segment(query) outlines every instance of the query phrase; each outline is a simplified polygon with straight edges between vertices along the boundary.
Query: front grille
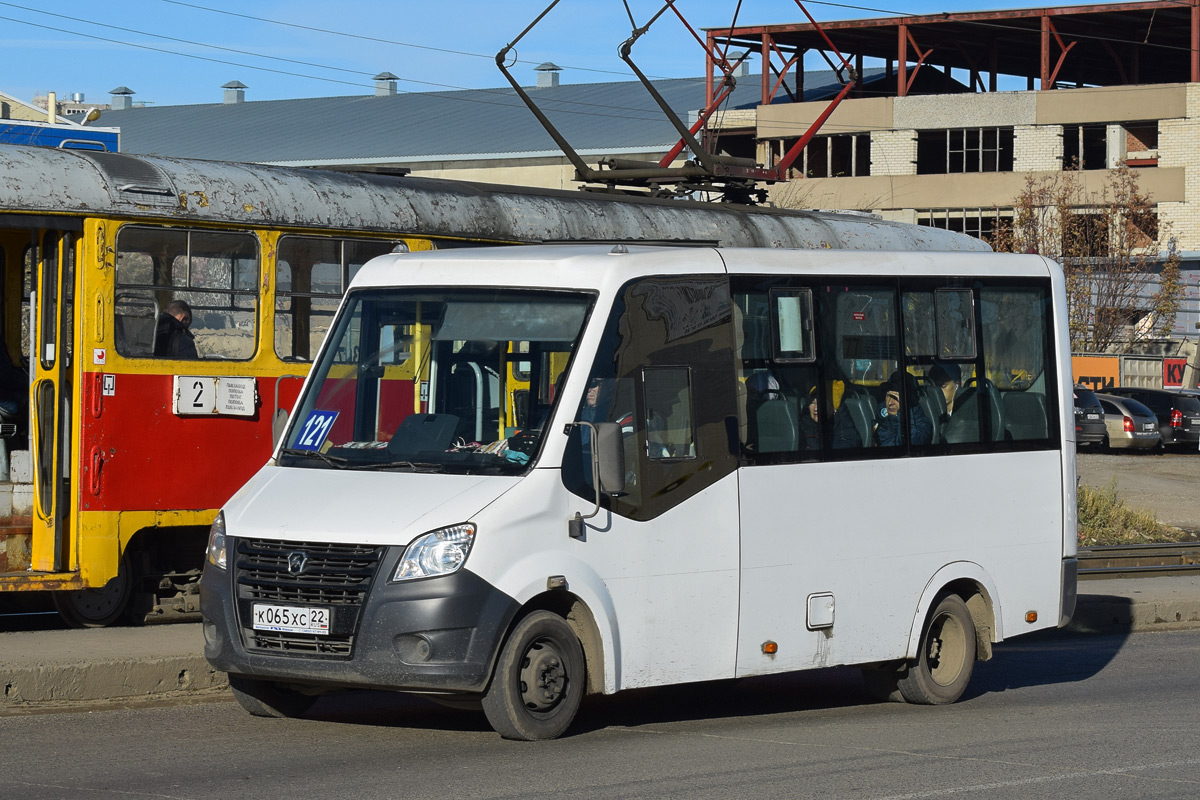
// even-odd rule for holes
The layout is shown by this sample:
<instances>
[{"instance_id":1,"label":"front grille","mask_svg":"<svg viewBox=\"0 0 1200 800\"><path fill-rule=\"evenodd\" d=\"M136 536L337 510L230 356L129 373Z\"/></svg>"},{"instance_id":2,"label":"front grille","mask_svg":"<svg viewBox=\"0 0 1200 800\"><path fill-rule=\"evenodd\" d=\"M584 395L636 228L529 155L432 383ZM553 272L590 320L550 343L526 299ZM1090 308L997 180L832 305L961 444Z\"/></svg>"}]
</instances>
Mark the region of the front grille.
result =
<instances>
[{"instance_id":1,"label":"front grille","mask_svg":"<svg viewBox=\"0 0 1200 800\"><path fill-rule=\"evenodd\" d=\"M236 543L235 580L238 608L246 647L261 652L347 658L351 655L363 604L379 568L384 548L358 544L305 543L239 538ZM316 634L255 630L252 621L253 603L328 608L333 616L329 634ZM299 574L289 573L289 558L294 554L304 554L304 565Z\"/></svg>"}]
</instances>

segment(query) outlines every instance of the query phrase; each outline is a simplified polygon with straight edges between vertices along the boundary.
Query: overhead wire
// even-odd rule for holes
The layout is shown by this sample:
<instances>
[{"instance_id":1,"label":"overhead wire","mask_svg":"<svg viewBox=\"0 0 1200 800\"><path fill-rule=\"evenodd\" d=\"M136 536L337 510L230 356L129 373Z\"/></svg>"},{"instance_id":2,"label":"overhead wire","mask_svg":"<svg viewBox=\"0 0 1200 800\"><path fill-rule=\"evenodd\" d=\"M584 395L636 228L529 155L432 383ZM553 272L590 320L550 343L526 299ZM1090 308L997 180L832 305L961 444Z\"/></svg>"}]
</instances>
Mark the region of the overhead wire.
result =
<instances>
[{"instance_id":1,"label":"overhead wire","mask_svg":"<svg viewBox=\"0 0 1200 800\"><path fill-rule=\"evenodd\" d=\"M369 87L369 84L215 58L80 32L0 15L0 20L135 48L172 55L288 76L358 87ZM371 75L366 72L277 56L272 56L220 45L209 44L42 10L0 0L0 5L71 21L168 41L259 58L363 76ZM612 118L649 120L657 118L657 109L621 107L558 98L548 100L548 104L556 113L575 114ZM511 95L499 89L478 89L406 78L397 78L402 81L453 90L495 95L499 99L511 99ZM445 99L520 108L523 104L513 102L492 102L484 99L442 94ZM566 105L625 112L645 112L647 116L632 116L628 113L621 114L574 111L561 107Z\"/></svg>"},{"instance_id":2,"label":"overhead wire","mask_svg":"<svg viewBox=\"0 0 1200 800\"><path fill-rule=\"evenodd\" d=\"M419 44L312 26L225 10L179 0L159 0L164 3L214 13L329 35L448 54L480 58L494 61L496 54L487 54ZM623 71L573 66L567 66L563 68L589 72L626 76ZM534 64L538 62L518 60L518 63Z\"/></svg>"},{"instance_id":3,"label":"overhead wire","mask_svg":"<svg viewBox=\"0 0 1200 800\"><path fill-rule=\"evenodd\" d=\"M0 20L123 46L292 77L363 88L372 84L262 66L178 51L71 30L0 15ZM242 55L355 75L368 76L367 72L189 40L46 11L0 0L0 5L89 25ZM219 9L179 0L160 0L168 4L324 34L470 57L493 58L484 54L405 42L321 28ZM547 101L557 113L626 119L651 119L647 117L630 116L627 112L645 111L647 115L656 115L656 108L638 109L559 99ZM409 78L397 78L404 82L447 89L454 93L419 92L457 101L508 107L522 107L519 103L495 102L478 97L464 97L456 93L496 94L497 98L509 99L510 95L498 89L478 89ZM807 0L809 4L897 16L938 16L825 0ZM1107 37L1071 33L1076 38L1186 51L1190 48ZM961 22L983 27L996 27L1030 34L1029 27L965 20ZM620 114L574 111L560 106L571 105L625 112ZM1137 86L1091 87L1100 91L1137 91ZM571 67L578 70L618 75L626 74L618 71ZM1162 0L1172 5L1191 7L1185 0ZM826 123L826 129L843 127L833 123ZM415 93L401 89L406 95Z\"/></svg>"}]
</instances>

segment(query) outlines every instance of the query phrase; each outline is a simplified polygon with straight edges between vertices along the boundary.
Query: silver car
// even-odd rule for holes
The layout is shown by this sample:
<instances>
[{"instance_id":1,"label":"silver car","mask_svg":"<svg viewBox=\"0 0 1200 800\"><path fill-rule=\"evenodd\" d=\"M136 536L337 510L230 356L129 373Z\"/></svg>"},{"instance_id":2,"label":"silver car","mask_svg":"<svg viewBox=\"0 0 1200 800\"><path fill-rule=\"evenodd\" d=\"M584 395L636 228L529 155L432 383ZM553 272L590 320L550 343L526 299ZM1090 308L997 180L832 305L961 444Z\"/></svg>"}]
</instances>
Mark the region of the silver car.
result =
<instances>
[{"instance_id":1,"label":"silver car","mask_svg":"<svg viewBox=\"0 0 1200 800\"><path fill-rule=\"evenodd\" d=\"M1096 394L1104 413L1106 431L1103 447L1115 449L1149 449L1158 447L1161 442L1157 417L1149 408L1132 398L1105 394Z\"/></svg>"}]
</instances>

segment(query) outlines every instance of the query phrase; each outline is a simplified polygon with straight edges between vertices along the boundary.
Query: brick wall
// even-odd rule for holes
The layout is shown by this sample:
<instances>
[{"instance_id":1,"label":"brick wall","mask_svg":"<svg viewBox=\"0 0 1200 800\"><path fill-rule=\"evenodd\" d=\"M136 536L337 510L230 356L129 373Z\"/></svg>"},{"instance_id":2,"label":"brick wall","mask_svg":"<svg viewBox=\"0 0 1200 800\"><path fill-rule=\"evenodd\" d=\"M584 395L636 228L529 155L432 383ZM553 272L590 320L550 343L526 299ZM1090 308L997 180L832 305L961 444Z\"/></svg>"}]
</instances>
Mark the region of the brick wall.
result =
<instances>
[{"instance_id":1,"label":"brick wall","mask_svg":"<svg viewBox=\"0 0 1200 800\"><path fill-rule=\"evenodd\" d=\"M1062 126L1056 125L1033 126L1029 125L1016 125L1014 129L1014 172L1060 171L1063 151Z\"/></svg>"},{"instance_id":2,"label":"brick wall","mask_svg":"<svg viewBox=\"0 0 1200 800\"><path fill-rule=\"evenodd\" d=\"M1200 249L1200 84L1188 84L1186 98L1187 118L1159 120L1158 164L1160 168L1184 168L1184 202L1163 202L1158 204L1159 218L1165 224L1170 224L1172 234L1176 237L1178 250L1191 251Z\"/></svg>"},{"instance_id":3,"label":"brick wall","mask_svg":"<svg viewBox=\"0 0 1200 800\"><path fill-rule=\"evenodd\" d=\"M872 176L889 175L916 175L917 146L915 130L897 130L893 131L871 131L871 172Z\"/></svg>"}]
</instances>

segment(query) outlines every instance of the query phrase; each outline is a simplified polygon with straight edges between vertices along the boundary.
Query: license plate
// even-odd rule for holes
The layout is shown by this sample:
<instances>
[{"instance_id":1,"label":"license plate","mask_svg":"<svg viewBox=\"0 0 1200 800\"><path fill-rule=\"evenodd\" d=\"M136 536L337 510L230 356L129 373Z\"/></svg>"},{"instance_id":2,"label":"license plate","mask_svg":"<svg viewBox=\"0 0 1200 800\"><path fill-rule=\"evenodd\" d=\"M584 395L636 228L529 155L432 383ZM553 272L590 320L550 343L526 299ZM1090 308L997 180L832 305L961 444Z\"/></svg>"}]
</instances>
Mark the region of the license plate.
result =
<instances>
[{"instance_id":1,"label":"license plate","mask_svg":"<svg viewBox=\"0 0 1200 800\"><path fill-rule=\"evenodd\" d=\"M1146 432L1152 432L1156 430L1156 425L1152 423L1148 423L1143 425L1143 430Z\"/></svg>"},{"instance_id":2,"label":"license plate","mask_svg":"<svg viewBox=\"0 0 1200 800\"><path fill-rule=\"evenodd\" d=\"M1089 420L1097 420L1099 419L1099 415L1097 414L1087 414L1086 417Z\"/></svg>"},{"instance_id":3,"label":"license plate","mask_svg":"<svg viewBox=\"0 0 1200 800\"><path fill-rule=\"evenodd\" d=\"M327 609L272 605L255 603L252 608L253 629L258 630L325 635L330 635L331 611Z\"/></svg>"}]
</instances>

